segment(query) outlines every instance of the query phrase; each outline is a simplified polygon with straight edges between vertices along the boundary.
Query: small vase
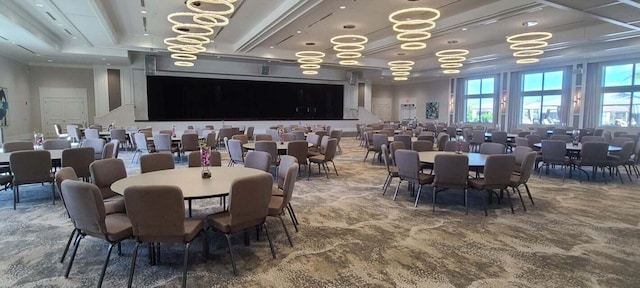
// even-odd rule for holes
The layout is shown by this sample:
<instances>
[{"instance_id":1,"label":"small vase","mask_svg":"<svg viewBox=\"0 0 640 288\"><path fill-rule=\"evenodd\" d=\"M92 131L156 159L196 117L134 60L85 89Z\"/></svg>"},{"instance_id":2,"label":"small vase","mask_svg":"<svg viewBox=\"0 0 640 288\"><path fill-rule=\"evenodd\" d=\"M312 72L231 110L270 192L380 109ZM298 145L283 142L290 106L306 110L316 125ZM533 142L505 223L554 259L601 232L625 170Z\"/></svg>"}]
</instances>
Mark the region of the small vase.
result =
<instances>
[{"instance_id":1,"label":"small vase","mask_svg":"<svg viewBox=\"0 0 640 288\"><path fill-rule=\"evenodd\" d=\"M210 171L208 167L203 167L202 171L201 172L201 176L203 179L207 179L212 177L211 171Z\"/></svg>"}]
</instances>

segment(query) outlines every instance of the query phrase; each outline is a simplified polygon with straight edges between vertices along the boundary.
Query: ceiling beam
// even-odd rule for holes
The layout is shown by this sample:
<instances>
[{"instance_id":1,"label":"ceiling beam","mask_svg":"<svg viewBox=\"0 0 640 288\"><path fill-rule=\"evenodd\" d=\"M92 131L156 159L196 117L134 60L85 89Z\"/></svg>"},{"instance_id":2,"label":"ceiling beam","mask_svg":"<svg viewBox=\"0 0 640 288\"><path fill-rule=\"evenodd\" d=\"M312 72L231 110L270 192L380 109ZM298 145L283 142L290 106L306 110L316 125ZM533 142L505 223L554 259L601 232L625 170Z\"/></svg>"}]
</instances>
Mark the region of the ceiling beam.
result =
<instances>
[{"instance_id":1,"label":"ceiling beam","mask_svg":"<svg viewBox=\"0 0 640 288\"><path fill-rule=\"evenodd\" d=\"M20 8L12 1L0 1L0 17L5 17L10 22L14 24L41 41L56 51L60 51L63 45L63 40L54 33L41 24L27 13ZM3 29L13 29L10 27L3 27ZM11 40L18 42L16 38Z\"/></svg>"},{"instance_id":2,"label":"ceiling beam","mask_svg":"<svg viewBox=\"0 0 640 288\"><path fill-rule=\"evenodd\" d=\"M640 26L631 25L627 23L614 19L607 17L602 16L589 12L585 10L581 10L574 7L571 7L567 5L558 3L557 0L536 0L536 2L540 3L559 9L568 11L579 12L591 17L607 23L619 26L631 30L640 31ZM618 1L635 7L640 6L640 4L634 2L630 0L618 0Z\"/></svg>"},{"instance_id":3,"label":"ceiling beam","mask_svg":"<svg viewBox=\"0 0 640 288\"><path fill-rule=\"evenodd\" d=\"M636 2L632 0L618 0L618 2L634 7L640 9L640 3Z\"/></svg>"}]
</instances>

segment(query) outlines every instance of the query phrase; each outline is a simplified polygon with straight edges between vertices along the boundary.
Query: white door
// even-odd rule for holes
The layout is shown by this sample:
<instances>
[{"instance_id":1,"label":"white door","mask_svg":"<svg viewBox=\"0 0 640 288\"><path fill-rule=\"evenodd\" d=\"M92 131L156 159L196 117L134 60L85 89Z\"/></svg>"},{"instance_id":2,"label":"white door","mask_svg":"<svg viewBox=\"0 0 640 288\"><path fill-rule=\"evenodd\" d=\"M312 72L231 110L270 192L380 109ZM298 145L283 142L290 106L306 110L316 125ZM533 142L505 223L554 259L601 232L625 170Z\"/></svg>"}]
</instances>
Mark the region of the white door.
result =
<instances>
[{"instance_id":1,"label":"white door","mask_svg":"<svg viewBox=\"0 0 640 288\"><path fill-rule=\"evenodd\" d=\"M41 115L42 131L48 139L56 136L54 128L54 124L59 124L65 130L67 125L72 124L80 124L88 121L87 108L87 93L85 88L49 88L41 87L40 90Z\"/></svg>"}]
</instances>

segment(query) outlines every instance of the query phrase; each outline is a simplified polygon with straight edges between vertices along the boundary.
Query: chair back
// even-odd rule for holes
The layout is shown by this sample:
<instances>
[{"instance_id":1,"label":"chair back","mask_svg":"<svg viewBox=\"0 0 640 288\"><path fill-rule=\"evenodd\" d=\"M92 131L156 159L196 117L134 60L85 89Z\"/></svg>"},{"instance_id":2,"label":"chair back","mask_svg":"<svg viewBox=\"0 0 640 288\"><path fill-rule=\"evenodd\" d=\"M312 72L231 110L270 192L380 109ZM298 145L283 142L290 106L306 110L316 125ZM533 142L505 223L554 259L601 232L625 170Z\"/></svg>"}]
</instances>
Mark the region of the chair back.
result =
<instances>
[{"instance_id":1,"label":"chair back","mask_svg":"<svg viewBox=\"0 0 640 288\"><path fill-rule=\"evenodd\" d=\"M547 131L548 131L547 127L539 127L535 129L535 134L541 137L541 139L548 139L548 135Z\"/></svg>"},{"instance_id":2,"label":"chair back","mask_svg":"<svg viewBox=\"0 0 640 288\"><path fill-rule=\"evenodd\" d=\"M278 158L278 154L277 145L275 141L256 141L255 144L255 151L263 151L268 153L271 155L271 159L272 163L277 162Z\"/></svg>"},{"instance_id":3,"label":"chair back","mask_svg":"<svg viewBox=\"0 0 640 288\"><path fill-rule=\"evenodd\" d=\"M430 134L423 134L426 132L422 132L424 133L417 136L417 140L429 141L433 143L435 142L435 136Z\"/></svg>"},{"instance_id":4,"label":"chair back","mask_svg":"<svg viewBox=\"0 0 640 288\"><path fill-rule=\"evenodd\" d=\"M403 143L405 148L408 149L411 147L411 140L412 140L410 135L396 135L392 138L394 138L394 141L399 141Z\"/></svg>"},{"instance_id":5,"label":"chair back","mask_svg":"<svg viewBox=\"0 0 640 288\"><path fill-rule=\"evenodd\" d=\"M193 152L188 154L188 167L200 167L202 166L201 162L201 153L199 152L195 152L195 151Z\"/></svg>"},{"instance_id":6,"label":"chair back","mask_svg":"<svg viewBox=\"0 0 640 288\"><path fill-rule=\"evenodd\" d=\"M99 133L97 129L89 128L88 128L84 130L84 133L85 139L99 139Z\"/></svg>"},{"instance_id":7,"label":"chair back","mask_svg":"<svg viewBox=\"0 0 640 288\"><path fill-rule=\"evenodd\" d=\"M537 148L535 148L534 144L538 143L542 143L541 142L543 138L539 135L535 134L529 134L531 135L527 135L526 137L529 143L529 147L535 150L537 150Z\"/></svg>"},{"instance_id":8,"label":"chair back","mask_svg":"<svg viewBox=\"0 0 640 288\"><path fill-rule=\"evenodd\" d=\"M634 152L635 144L636 143L632 141L628 141L626 142L620 146L621 148L617 155L619 160L623 163L630 159L631 156Z\"/></svg>"},{"instance_id":9,"label":"chair back","mask_svg":"<svg viewBox=\"0 0 640 288\"><path fill-rule=\"evenodd\" d=\"M398 174L401 179L416 183L419 182L419 174L421 169L420 166L419 155L417 151L402 149L395 151L395 157L394 155L396 166L398 169Z\"/></svg>"},{"instance_id":10,"label":"chair back","mask_svg":"<svg viewBox=\"0 0 640 288\"><path fill-rule=\"evenodd\" d=\"M235 163L243 163L244 161L244 157L243 152L242 143L240 140L230 139L226 141L226 145L231 161Z\"/></svg>"},{"instance_id":11,"label":"chair back","mask_svg":"<svg viewBox=\"0 0 640 288\"><path fill-rule=\"evenodd\" d=\"M447 141L449 141L450 137L451 136L446 133L440 133L437 140L438 142L438 150L443 152Z\"/></svg>"},{"instance_id":12,"label":"chair back","mask_svg":"<svg viewBox=\"0 0 640 288\"><path fill-rule=\"evenodd\" d=\"M530 147L526 146L516 146L513 150L512 154L515 158L515 168L517 172L521 172L520 169L521 164L525 161L525 158L528 153L533 151Z\"/></svg>"},{"instance_id":13,"label":"chair back","mask_svg":"<svg viewBox=\"0 0 640 288\"><path fill-rule=\"evenodd\" d=\"M589 166L594 165L596 166L605 164L607 159L608 152L608 148L609 144L602 142L587 141L583 144L580 155L580 164L584 166ZM597 138L603 139L601 136ZM589 137L588 135L584 138Z\"/></svg>"},{"instance_id":14,"label":"chair back","mask_svg":"<svg viewBox=\"0 0 640 288\"><path fill-rule=\"evenodd\" d=\"M16 151L11 153L9 159L11 171L13 175L13 183L17 185L44 182L51 182L53 179L51 172L52 165L50 152L45 150L35 150L33 151Z\"/></svg>"},{"instance_id":15,"label":"chair back","mask_svg":"<svg viewBox=\"0 0 640 288\"><path fill-rule=\"evenodd\" d=\"M115 144L110 142L111 143L106 143L103 148L101 159L104 159L113 158L113 157L115 153L114 151L117 150Z\"/></svg>"},{"instance_id":16,"label":"chair back","mask_svg":"<svg viewBox=\"0 0 640 288\"><path fill-rule=\"evenodd\" d=\"M239 135L234 135L230 138L232 139L241 141L242 144L244 144L248 143L248 137L246 135L242 134L237 134Z\"/></svg>"},{"instance_id":17,"label":"chair back","mask_svg":"<svg viewBox=\"0 0 640 288\"><path fill-rule=\"evenodd\" d=\"M412 150L419 152L426 151L433 151L433 143L432 141L424 140L418 140L413 142L412 143Z\"/></svg>"},{"instance_id":18,"label":"chair back","mask_svg":"<svg viewBox=\"0 0 640 288\"><path fill-rule=\"evenodd\" d=\"M89 166L94 160L95 162L94 149L91 147L80 147L76 148L70 148L62 150L61 161L61 167L69 167L73 168L78 177L91 177Z\"/></svg>"},{"instance_id":19,"label":"chair back","mask_svg":"<svg viewBox=\"0 0 640 288\"><path fill-rule=\"evenodd\" d=\"M385 134L374 134L373 137L373 145L375 150L377 151L381 151L381 145L384 144L388 144L388 136Z\"/></svg>"},{"instance_id":20,"label":"chair back","mask_svg":"<svg viewBox=\"0 0 640 288\"><path fill-rule=\"evenodd\" d=\"M394 141L390 143L389 142L390 155L393 163L395 163L395 153L397 150L404 149L408 149L403 142L399 141Z\"/></svg>"},{"instance_id":21,"label":"chair back","mask_svg":"<svg viewBox=\"0 0 640 288\"><path fill-rule=\"evenodd\" d=\"M571 143L572 141L572 137L568 135L564 134L554 134L549 137L550 140L557 140L562 141L566 143Z\"/></svg>"},{"instance_id":22,"label":"chair back","mask_svg":"<svg viewBox=\"0 0 640 288\"><path fill-rule=\"evenodd\" d=\"M601 136L585 136L580 139L581 143L592 142L605 142L605 139Z\"/></svg>"},{"instance_id":23,"label":"chair back","mask_svg":"<svg viewBox=\"0 0 640 288\"><path fill-rule=\"evenodd\" d=\"M457 136L457 126L447 126L446 128L446 132L449 136L449 138L456 138Z\"/></svg>"},{"instance_id":24,"label":"chair back","mask_svg":"<svg viewBox=\"0 0 640 288\"><path fill-rule=\"evenodd\" d=\"M473 130L472 135L472 140L474 144L480 144L484 142L485 142L485 134L484 130Z\"/></svg>"},{"instance_id":25,"label":"chair back","mask_svg":"<svg viewBox=\"0 0 640 288\"><path fill-rule=\"evenodd\" d=\"M307 162L308 150L308 144L306 141L302 140L295 140L297 141L292 141L287 144L287 155L289 155L295 157L298 163L302 164L306 164ZM281 156L281 166L282 164L282 158Z\"/></svg>"},{"instance_id":26,"label":"chair back","mask_svg":"<svg viewBox=\"0 0 640 288\"><path fill-rule=\"evenodd\" d=\"M68 140L64 139L48 139L44 141L43 140L42 147L44 150L59 150L64 149L71 148L71 144Z\"/></svg>"},{"instance_id":27,"label":"chair back","mask_svg":"<svg viewBox=\"0 0 640 288\"><path fill-rule=\"evenodd\" d=\"M92 129L94 129L98 131L98 132L101 131L102 131L102 125L98 124L92 124L87 128Z\"/></svg>"},{"instance_id":28,"label":"chair back","mask_svg":"<svg viewBox=\"0 0 640 288\"><path fill-rule=\"evenodd\" d=\"M254 131L255 127L253 126L248 126L246 130L245 129L245 134L248 140L253 140L254 135Z\"/></svg>"},{"instance_id":29,"label":"chair back","mask_svg":"<svg viewBox=\"0 0 640 288\"><path fill-rule=\"evenodd\" d=\"M117 195L116 193L112 191L110 187L114 182L127 177L127 174L124 162L124 160L112 158L108 159L97 160L90 164L89 168L93 182L99 189L103 198L107 199Z\"/></svg>"},{"instance_id":30,"label":"chair back","mask_svg":"<svg viewBox=\"0 0 640 288\"><path fill-rule=\"evenodd\" d=\"M118 158L119 152L119 147L120 141L116 139L113 139L108 142L111 143L114 145L115 149L114 149L111 157L109 158Z\"/></svg>"},{"instance_id":31,"label":"chair back","mask_svg":"<svg viewBox=\"0 0 640 288\"><path fill-rule=\"evenodd\" d=\"M450 140L445 143L444 151L448 151L452 152L457 151L457 145L458 141L454 140ZM462 152L470 152L470 146L468 142L462 141L461 142L461 146Z\"/></svg>"},{"instance_id":32,"label":"chair back","mask_svg":"<svg viewBox=\"0 0 640 288\"><path fill-rule=\"evenodd\" d=\"M232 232L241 230L258 225L264 222L268 213L269 203L271 198L273 178L269 173L262 174L244 177L237 179L232 182L229 197L229 202L230 226Z\"/></svg>"},{"instance_id":33,"label":"chair back","mask_svg":"<svg viewBox=\"0 0 640 288\"><path fill-rule=\"evenodd\" d=\"M2 144L3 152L6 153L17 151L25 151L34 150L33 142L27 141L8 141L10 142L5 142Z\"/></svg>"},{"instance_id":34,"label":"chair back","mask_svg":"<svg viewBox=\"0 0 640 288\"><path fill-rule=\"evenodd\" d=\"M519 183L526 183L530 177L534 168L535 163L538 153L534 151L527 153L522 162L519 169L520 175Z\"/></svg>"},{"instance_id":35,"label":"chair back","mask_svg":"<svg viewBox=\"0 0 640 288\"><path fill-rule=\"evenodd\" d=\"M255 141L273 141L272 136L268 134L256 134L254 135ZM314 145L317 143L313 143ZM310 134L309 136L311 136Z\"/></svg>"},{"instance_id":36,"label":"chair back","mask_svg":"<svg viewBox=\"0 0 640 288\"><path fill-rule=\"evenodd\" d=\"M181 242L185 241L185 226L184 228L185 217L184 198L181 190L178 186L160 185L146 185L142 186L133 186L127 187L124 191L124 195L127 214L131 222L133 230L133 234L139 241L150 242Z\"/></svg>"},{"instance_id":37,"label":"chair back","mask_svg":"<svg viewBox=\"0 0 640 288\"><path fill-rule=\"evenodd\" d=\"M120 141L122 143L126 142L126 133L127 133L125 129L112 129L110 132L111 139L116 139Z\"/></svg>"},{"instance_id":38,"label":"chair back","mask_svg":"<svg viewBox=\"0 0 640 288\"><path fill-rule=\"evenodd\" d=\"M325 158L324 157L325 161L333 161L334 158L336 153L337 147L337 139L333 138L332 138L328 140L327 147L324 154Z\"/></svg>"},{"instance_id":39,"label":"chair back","mask_svg":"<svg viewBox=\"0 0 640 288\"><path fill-rule=\"evenodd\" d=\"M447 154L439 154L434 156L434 167L433 171L434 175L434 179L433 186L440 188L455 188L462 189L466 188L469 168L468 167L468 156L463 154L445 153Z\"/></svg>"},{"instance_id":40,"label":"chair back","mask_svg":"<svg viewBox=\"0 0 640 288\"><path fill-rule=\"evenodd\" d=\"M485 142L480 145L479 153L482 154L505 154L505 145L498 143L489 142Z\"/></svg>"},{"instance_id":41,"label":"chair back","mask_svg":"<svg viewBox=\"0 0 640 288\"><path fill-rule=\"evenodd\" d=\"M206 135L206 146L214 148L217 147L218 141L217 136L215 131L212 131Z\"/></svg>"},{"instance_id":42,"label":"chair back","mask_svg":"<svg viewBox=\"0 0 640 288\"><path fill-rule=\"evenodd\" d=\"M516 136L515 141L516 146L520 146L529 147L529 142L527 138L523 137L517 137Z\"/></svg>"},{"instance_id":43,"label":"chair back","mask_svg":"<svg viewBox=\"0 0 640 288\"><path fill-rule=\"evenodd\" d=\"M226 137L230 139L233 135L233 129L230 127L223 127L222 129L221 127L218 133L218 137L217 140L219 141L224 139Z\"/></svg>"},{"instance_id":44,"label":"chair back","mask_svg":"<svg viewBox=\"0 0 640 288\"><path fill-rule=\"evenodd\" d=\"M220 152L216 150L212 150L210 153L210 166L216 167L220 167L222 165L221 162L221 154Z\"/></svg>"},{"instance_id":45,"label":"chair back","mask_svg":"<svg viewBox=\"0 0 640 288\"><path fill-rule=\"evenodd\" d=\"M55 183L58 190L61 193L62 189L61 183L65 180L69 179L73 180L77 180L79 179L72 167L63 167L65 168L58 169L58 170L55 174Z\"/></svg>"},{"instance_id":46,"label":"chair back","mask_svg":"<svg viewBox=\"0 0 640 288\"><path fill-rule=\"evenodd\" d=\"M390 158L389 150L388 149L386 144L383 144L381 147L381 152L383 161L386 167L388 172L391 173L391 167L394 166Z\"/></svg>"},{"instance_id":47,"label":"chair back","mask_svg":"<svg viewBox=\"0 0 640 288\"><path fill-rule=\"evenodd\" d=\"M627 134L627 132L625 131L614 131L613 133L613 137L619 137Z\"/></svg>"},{"instance_id":48,"label":"chair back","mask_svg":"<svg viewBox=\"0 0 640 288\"><path fill-rule=\"evenodd\" d=\"M294 137L296 142L297 141L303 141L305 140L305 136L303 131L292 131L291 133Z\"/></svg>"},{"instance_id":49,"label":"chair back","mask_svg":"<svg viewBox=\"0 0 640 288\"><path fill-rule=\"evenodd\" d=\"M60 125L58 124L54 124L54 129L56 133L57 136L61 136L59 135L63 134L62 131L62 129Z\"/></svg>"},{"instance_id":50,"label":"chair back","mask_svg":"<svg viewBox=\"0 0 640 288\"><path fill-rule=\"evenodd\" d=\"M634 141L634 139L630 137L618 136L613 138L610 144L613 146L622 147L624 143L630 141Z\"/></svg>"},{"instance_id":51,"label":"chair back","mask_svg":"<svg viewBox=\"0 0 640 288\"><path fill-rule=\"evenodd\" d=\"M270 153L262 151L249 151L246 155L244 161L244 167L256 169L268 172L272 162Z\"/></svg>"},{"instance_id":52,"label":"chair back","mask_svg":"<svg viewBox=\"0 0 640 288\"><path fill-rule=\"evenodd\" d=\"M495 189L508 186L510 183L511 176L515 165L515 157L512 155L508 155L491 155L486 158L484 170L484 179L485 187L489 189L492 187L496 187Z\"/></svg>"},{"instance_id":53,"label":"chair back","mask_svg":"<svg viewBox=\"0 0 640 288\"><path fill-rule=\"evenodd\" d=\"M93 184L71 179L66 179L61 182L61 190L66 208L74 224L75 228L81 230L83 233L106 239L107 230L105 221L106 213L104 203L97 186Z\"/></svg>"},{"instance_id":54,"label":"chair back","mask_svg":"<svg viewBox=\"0 0 640 288\"><path fill-rule=\"evenodd\" d=\"M150 154L145 154L140 157L140 165L141 173L145 173L162 170L174 169L175 165L172 154L156 153L152 153Z\"/></svg>"},{"instance_id":55,"label":"chair back","mask_svg":"<svg viewBox=\"0 0 640 288\"><path fill-rule=\"evenodd\" d=\"M84 139L81 146L84 147L92 147L94 151L94 158L97 159L101 159L102 157L102 153L104 148L105 142L105 140L100 138L94 139L88 138L90 139Z\"/></svg>"},{"instance_id":56,"label":"chair back","mask_svg":"<svg viewBox=\"0 0 640 288\"><path fill-rule=\"evenodd\" d=\"M529 131L523 131L518 133L517 132L518 137L521 137L526 138L526 136L531 134L531 132Z\"/></svg>"},{"instance_id":57,"label":"chair back","mask_svg":"<svg viewBox=\"0 0 640 288\"><path fill-rule=\"evenodd\" d=\"M507 144L507 133L502 131L493 131L495 132L491 132L491 142L494 143L499 143L506 146Z\"/></svg>"},{"instance_id":58,"label":"chair back","mask_svg":"<svg viewBox=\"0 0 640 288\"><path fill-rule=\"evenodd\" d=\"M593 136L595 136L602 137L604 132L604 129L596 129L593 134Z\"/></svg>"},{"instance_id":59,"label":"chair back","mask_svg":"<svg viewBox=\"0 0 640 288\"><path fill-rule=\"evenodd\" d=\"M146 137L144 133L134 133L133 136L134 142L137 150L143 153L149 153L149 149L147 143Z\"/></svg>"},{"instance_id":60,"label":"chair back","mask_svg":"<svg viewBox=\"0 0 640 288\"><path fill-rule=\"evenodd\" d=\"M567 130L563 128L556 128L552 129L552 135L563 135L568 136L567 134Z\"/></svg>"},{"instance_id":61,"label":"chair back","mask_svg":"<svg viewBox=\"0 0 640 288\"><path fill-rule=\"evenodd\" d=\"M282 186L283 194L283 201L281 205L281 209L287 206L291 199L297 177L299 166L297 163L293 162L287 167L279 167L279 188L280 186L280 170L283 170L284 177Z\"/></svg>"},{"instance_id":62,"label":"chair back","mask_svg":"<svg viewBox=\"0 0 640 288\"><path fill-rule=\"evenodd\" d=\"M200 148L198 140L198 134L196 133L186 133L181 135L181 151L198 151Z\"/></svg>"},{"instance_id":63,"label":"chair back","mask_svg":"<svg viewBox=\"0 0 640 288\"><path fill-rule=\"evenodd\" d=\"M292 165L297 164L297 160L295 157L287 155L282 155L281 160L279 168L277 172L277 182L278 188L283 189L288 171L288 170ZM296 170L298 167L300 166L296 166ZM297 173L297 169L296 172ZM297 174L296 175L297 178Z\"/></svg>"},{"instance_id":64,"label":"chair back","mask_svg":"<svg viewBox=\"0 0 640 288\"><path fill-rule=\"evenodd\" d=\"M172 152L172 144L171 135L165 134L158 134L153 136L153 141L155 148L156 152L163 153L167 153L171 154Z\"/></svg>"},{"instance_id":65,"label":"chair back","mask_svg":"<svg viewBox=\"0 0 640 288\"><path fill-rule=\"evenodd\" d=\"M287 142L292 141L294 141L296 139L295 135L294 135L290 133L284 133L283 136L283 141Z\"/></svg>"},{"instance_id":66,"label":"chair back","mask_svg":"<svg viewBox=\"0 0 640 288\"><path fill-rule=\"evenodd\" d=\"M544 162L554 163L564 163L566 154L567 153L566 144L564 141L556 140L542 140L542 146L541 150Z\"/></svg>"}]
</instances>

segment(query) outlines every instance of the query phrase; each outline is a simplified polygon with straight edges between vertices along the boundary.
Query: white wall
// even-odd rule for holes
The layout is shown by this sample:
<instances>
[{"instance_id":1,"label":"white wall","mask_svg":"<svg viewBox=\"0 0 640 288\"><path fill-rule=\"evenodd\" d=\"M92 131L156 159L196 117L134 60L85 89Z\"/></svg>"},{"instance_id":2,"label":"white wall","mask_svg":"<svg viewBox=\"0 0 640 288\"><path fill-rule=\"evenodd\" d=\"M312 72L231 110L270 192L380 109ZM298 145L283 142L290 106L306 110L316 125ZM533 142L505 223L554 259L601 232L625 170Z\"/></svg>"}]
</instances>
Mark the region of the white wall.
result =
<instances>
[{"instance_id":1,"label":"white wall","mask_svg":"<svg viewBox=\"0 0 640 288\"><path fill-rule=\"evenodd\" d=\"M34 127L31 126L32 121L30 116L33 104L40 101L33 101L30 96L29 75L30 71L28 66L8 58L0 56L0 87L7 88L8 114L7 113L8 127L2 127L2 132L4 141L22 140L31 140Z\"/></svg>"},{"instance_id":2,"label":"white wall","mask_svg":"<svg viewBox=\"0 0 640 288\"><path fill-rule=\"evenodd\" d=\"M392 121L399 121L401 116L401 104L416 104L416 117L419 122L427 122L425 112L426 102L439 102L439 118L427 121L448 122L449 100L449 79L443 79L441 80L418 83L398 85L372 85L372 102L380 101L385 102L392 100Z\"/></svg>"}]
</instances>

